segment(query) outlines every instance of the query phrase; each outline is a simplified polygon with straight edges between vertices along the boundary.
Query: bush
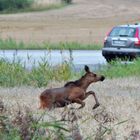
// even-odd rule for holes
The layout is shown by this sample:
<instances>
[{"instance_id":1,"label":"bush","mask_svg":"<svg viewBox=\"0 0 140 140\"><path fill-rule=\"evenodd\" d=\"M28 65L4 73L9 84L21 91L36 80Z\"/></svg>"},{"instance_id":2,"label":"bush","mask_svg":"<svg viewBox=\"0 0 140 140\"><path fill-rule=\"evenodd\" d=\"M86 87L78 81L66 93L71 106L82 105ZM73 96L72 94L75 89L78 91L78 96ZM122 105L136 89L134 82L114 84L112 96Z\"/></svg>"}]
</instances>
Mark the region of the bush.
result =
<instances>
[{"instance_id":1,"label":"bush","mask_svg":"<svg viewBox=\"0 0 140 140\"><path fill-rule=\"evenodd\" d=\"M18 10L21 9L29 8L33 2L33 0L0 0L0 11L12 11L16 9Z\"/></svg>"},{"instance_id":2,"label":"bush","mask_svg":"<svg viewBox=\"0 0 140 140\"><path fill-rule=\"evenodd\" d=\"M72 2L72 0L62 0L62 2L69 4L73 3Z\"/></svg>"}]
</instances>

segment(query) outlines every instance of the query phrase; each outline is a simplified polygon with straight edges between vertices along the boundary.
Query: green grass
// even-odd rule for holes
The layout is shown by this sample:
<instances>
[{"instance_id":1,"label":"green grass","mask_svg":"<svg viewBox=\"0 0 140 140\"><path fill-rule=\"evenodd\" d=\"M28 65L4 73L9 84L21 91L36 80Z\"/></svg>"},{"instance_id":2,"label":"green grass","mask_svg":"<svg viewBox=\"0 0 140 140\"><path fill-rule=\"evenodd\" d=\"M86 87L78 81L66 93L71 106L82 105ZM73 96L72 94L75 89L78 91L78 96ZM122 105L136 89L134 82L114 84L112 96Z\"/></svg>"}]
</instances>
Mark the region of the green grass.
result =
<instances>
[{"instance_id":1,"label":"green grass","mask_svg":"<svg viewBox=\"0 0 140 140\"><path fill-rule=\"evenodd\" d=\"M77 74L72 71L70 64L66 63L66 62L60 65L53 67L52 67L46 62L39 63L39 66L37 67L33 67L31 71L24 69L26 68L22 66L20 62L11 62L11 63L5 60L0 60L0 86L8 87L21 86L23 85L32 86L38 87L47 86L47 84L51 81L66 81L76 76Z\"/></svg>"},{"instance_id":2,"label":"green grass","mask_svg":"<svg viewBox=\"0 0 140 140\"><path fill-rule=\"evenodd\" d=\"M30 8L34 2L33 0L0 0L0 12L10 12L8 13L15 11L22 10L23 9Z\"/></svg>"},{"instance_id":3,"label":"green grass","mask_svg":"<svg viewBox=\"0 0 140 140\"><path fill-rule=\"evenodd\" d=\"M132 63L128 64L123 64L119 61L114 62L116 61L111 62L111 64L109 64L102 69L101 73L102 73L107 77L112 78L125 77L136 76L140 76L140 59L136 59L138 60L134 60Z\"/></svg>"},{"instance_id":4,"label":"green grass","mask_svg":"<svg viewBox=\"0 0 140 140\"><path fill-rule=\"evenodd\" d=\"M1 51L3 49L7 50L12 49L17 49L21 50L28 49L42 49L57 50L100 50L102 47L102 45L98 44L81 44L77 42L67 42L53 43L45 42L40 44L36 43L25 43L21 41L19 42L18 42L13 39L9 38L4 40L2 39L0 39L0 47Z\"/></svg>"},{"instance_id":5,"label":"green grass","mask_svg":"<svg viewBox=\"0 0 140 140\"><path fill-rule=\"evenodd\" d=\"M34 0L0 0L0 14L18 13L23 12L28 12L41 11L45 11L55 9L59 9L64 7L68 5L68 3L64 2L56 4L43 5L39 5L34 3Z\"/></svg>"},{"instance_id":6,"label":"green grass","mask_svg":"<svg viewBox=\"0 0 140 140\"><path fill-rule=\"evenodd\" d=\"M7 9L3 11L0 11L0 14L4 14L15 13L32 12L42 11L46 11L56 9L60 9L68 5L66 4L50 4L52 5L44 6L34 6L36 7L32 6L34 7L29 7L22 9Z\"/></svg>"},{"instance_id":7,"label":"green grass","mask_svg":"<svg viewBox=\"0 0 140 140\"><path fill-rule=\"evenodd\" d=\"M50 81L68 81L72 79L76 79L80 77L83 73L83 71L75 72L72 70L71 66L72 65L67 62L65 62L62 64L54 67L50 66L47 60L45 61L40 62L38 67L33 67L30 71L25 68L27 66L22 66L20 62L20 61L15 60L12 62L11 63L5 60L0 60L0 86L6 87L23 86L23 85L28 86L42 87L47 86ZM97 72L100 74L105 75L105 77L110 78L126 77L135 76L140 76L140 59L136 60L131 64L122 64L119 62L114 62L111 64L105 66L100 70Z\"/></svg>"}]
</instances>

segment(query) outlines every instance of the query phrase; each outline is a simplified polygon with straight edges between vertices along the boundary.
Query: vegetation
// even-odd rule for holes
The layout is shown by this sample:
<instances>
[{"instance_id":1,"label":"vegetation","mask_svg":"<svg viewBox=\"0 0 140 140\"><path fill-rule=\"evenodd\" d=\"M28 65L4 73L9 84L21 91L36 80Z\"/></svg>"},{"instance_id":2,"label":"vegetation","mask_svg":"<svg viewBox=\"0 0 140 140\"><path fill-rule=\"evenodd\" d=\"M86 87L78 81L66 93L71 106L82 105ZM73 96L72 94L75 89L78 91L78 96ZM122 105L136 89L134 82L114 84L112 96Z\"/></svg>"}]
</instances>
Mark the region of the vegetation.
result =
<instances>
[{"instance_id":1,"label":"vegetation","mask_svg":"<svg viewBox=\"0 0 140 140\"><path fill-rule=\"evenodd\" d=\"M33 0L0 0L0 11L12 11L10 12L14 11L24 9L30 8L33 2Z\"/></svg>"},{"instance_id":2,"label":"vegetation","mask_svg":"<svg viewBox=\"0 0 140 140\"><path fill-rule=\"evenodd\" d=\"M126 61L126 63L122 63L120 60L116 61L112 61L111 63L106 66L102 68L102 72L100 73L104 73L102 74L106 75L106 77L112 78L125 77L136 76L140 76L140 59L137 59L132 62L127 63Z\"/></svg>"},{"instance_id":3,"label":"vegetation","mask_svg":"<svg viewBox=\"0 0 140 140\"><path fill-rule=\"evenodd\" d=\"M34 0L0 0L0 13L12 13L21 12L36 11L41 11L54 9L58 9L63 7L66 6L66 5L72 3L68 1L70 0L66 1L64 0L62 3L45 5L46 6L42 5L42 6L35 4Z\"/></svg>"},{"instance_id":4,"label":"vegetation","mask_svg":"<svg viewBox=\"0 0 140 140\"><path fill-rule=\"evenodd\" d=\"M20 86L35 86L39 87L46 86L50 80L57 81L68 80L74 78L79 75L74 73L71 69L71 65L66 62L59 66L55 67L50 67L47 61L40 63L39 67L37 68L34 67L31 71L27 71L20 63L15 60L11 63L5 60L0 60L0 86L11 87L3 90L1 87L0 98L0 139L9 140L34 139L43 140L41 139L52 140L58 139L61 140L76 140L74 139L83 140L81 139L90 140L99 140L111 138L112 139L122 138L131 139L135 139L140 136L140 132L136 129L139 125L139 117L137 112L139 111L139 101L131 91L139 93L139 87L130 86L134 81L134 86L137 81L133 80L129 80L127 84L124 81L125 86L123 87L122 83L118 80L108 80L102 88L97 83L98 89L95 84L94 88L101 94L98 94L100 102L102 103L99 108L93 111L90 110L93 103L93 98L89 98L87 106L81 110L74 109L76 105L71 105L70 107L56 110L47 112L48 111L43 112L37 109L36 102L38 105L38 97L41 91L34 87L29 92L27 87L23 90ZM109 77L113 77L130 76L134 75L139 76L140 66L140 60L136 60L134 63L127 65L120 64L119 62L113 62L102 70L101 73L103 73ZM113 93L118 93L119 88L119 92L123 91L123 96L116 95ZM125 92L128 96L131 92L130 97L125 96ZM117 86L112 92L112 87ZM108 95L103 95L108 91ZM18 86L13 88L10 86ZM90 131L84 131L88 129ZM13 89L15 90L13 93Z\"/></svg>"},{"instance_id":5,"label":"vegetation","mask_svg":"<svg viewBox=\"0 0 140 140\"><path fill-rule=\"evenodd\" d=\"M71 79L75 79L75 77L80 76L82 72L82 71L77 73L72 70L72 64L65 62L63 64L53 67L50 65L49 64L47 60L43 59L42 62L40 62L38 67L35 67L33 63L33 67L31 70L27 70L26 68L27 67L22 65L20 60L13 60L13 62L9 62L5 60L1 59L0 62L0 86L9 87L26 85L30 86L34 86L38 87L47 86L47 84L51 81L66 81ZM119 62L112 62L112 64L107 65L101 68L102 69L98 72L109 78L125 77L132 76L140 76L140 72L139 74L140 68L140 59L137 59L139 60L135 60L132 64L123 64Z\"/></svg>"},{"instance_id":6,"label":"vegetation","mask_svg":"<svg viewBox=\"0 0 140 140\"><path fill-rule=\"evenodd\" d=\"M72 0L60 0L65 3L70 4L72 3Z\"/></svg>"},{"instance_id":7,"label":"vegetation","mask_svg":"<svg viewBox=\"0 0 140 140\"><path fill-rule=\"evenodd\" d=\"M75 74L74 74L70 66L70 64L66 63L66 62L61 65L55 67L51 67L47 62L47 61L40 63L38 67L33 67L31 71L29 71L25 69L20 62L11 62L11 63L5 60L1 60L0 63L0 86L8 87L15 86L20 86L24 85L41 87L47 85L49 81L53 80L60 81L65 81L77 75Z\"/></svg>"},{"instance_id":8,"label":"vegetation","mask_svg":"<svg viewBox=\"0 0 140 140\"><path fill-rule=\"evenodd\" d=\"M58 120L55 116L51 116L51 112L48 113L47 111L40 113L39 111L36 113L32 111L30 107L18 105L18 108L13 107L12 109L9 105L6 106L4 102L0 100L0 138L4 140L19 140L23 139L23 140L27 139L32 140L44 140L42 139L51 140L82 140L84 134L81 134L79 127L78 122L80 119L78 115L77 117L77 110L73 109L66 108L61 115L61 118ZM109 135L113 137L115 137L115 135L113 135L114 128L115 128L127 122L128 122L128 120L120 121L122 122L115 123L116 119L111 113L104 109L100 110L102 111L97 111L96 110L95 115L87 114L83 116L85 120L82 121L81 125L84 124L91 119L98 124L94 125L97 127L97 130L92 132L90 136L86 136L85 139L90 140L94 139L93 138L93 137L98 140L100 139L104 139L105 137ZM46 116L48 120L44 120ZM86 120L84 116L88 116L87 117Z\"/></svg>"},{"instance_id":9,"label":"vegetation","mask_svg":"<svg viewBox=\"0 0 140 140\"><path fill-rule=\"evenodd\" d=\"M53 49L59 50L57 49L62 50L98 50L102 48L102 45L98 44L80 44L76 42L62 42L55 44L47 42L42 43L44 44L32 43L25 43L21 41L22 42L17 42L14 40L10 38L6 39L7 40L0 39L0 49L6 49L4 50L8 49L6 50L11 49L22 49L20 50L25 49L44 49L55 50Z\"/></svg>"},{"instance_id":10,"label":"vegetation","mask_svg":"<svg viewBox=\"0 0 140 140\"><path fill-rule=\"evenodd\" d=\"M50 140L56 138L60 140L64 140L66 135L69 131L69 130L65 128L65 124L61 121L58 121L54 120L49 122L47 121L43 122L42 118L43 119L45 115L45 112L39 115L40 116L35 118L33 115L33 113L29 108L28 106L24 107L18 106L21 108L15 109L13 112L12 108L10 111L10 108L6 108L3 102L0 99L0 138L4 140L19 140L24 139L22 140L29 139L35 140L39 139L40 140L45 139ZM46 134L47 130L49 132L47 136ZM17 110L20 109L21 109L22 107L22 110Z\"/></svg>"}]
</instances>

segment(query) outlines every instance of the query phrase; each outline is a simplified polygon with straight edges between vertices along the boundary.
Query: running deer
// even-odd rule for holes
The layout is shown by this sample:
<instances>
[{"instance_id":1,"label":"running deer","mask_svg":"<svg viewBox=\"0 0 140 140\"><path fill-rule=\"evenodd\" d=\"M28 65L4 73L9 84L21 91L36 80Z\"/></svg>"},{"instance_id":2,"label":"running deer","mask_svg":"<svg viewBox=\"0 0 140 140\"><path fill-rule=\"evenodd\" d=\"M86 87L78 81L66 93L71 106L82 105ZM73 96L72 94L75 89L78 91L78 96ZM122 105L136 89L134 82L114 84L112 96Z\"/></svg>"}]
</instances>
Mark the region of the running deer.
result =
<instances>
[{"instance_id":1,"label":"running deer","mask_svg":"<svg viewBox=\"0 0 140 140\"><path fill-rule=\"evenodd\" d=\"M98 100L95 94L95 92L91 91L87 91L88 86L92 83L99 82L97 81L102 81L106 78L104 76L100 75L98 75L90 71L89 67L85 65L85 71L86 73L80 79L75 81L71 81L65 84L64 87L58 88L47 89L43 92L41 93L40 98L40 109L44 109L46 108L50 109L54 107L63 107L70 104L75 103L82 105L79 108L79 109L84 107L85 106L85 102L83 102L89 95L93 95L93 96L95 100L95 106L94 104L93 109L97 108L100 105Z\"/></svg>"}]
</instances>

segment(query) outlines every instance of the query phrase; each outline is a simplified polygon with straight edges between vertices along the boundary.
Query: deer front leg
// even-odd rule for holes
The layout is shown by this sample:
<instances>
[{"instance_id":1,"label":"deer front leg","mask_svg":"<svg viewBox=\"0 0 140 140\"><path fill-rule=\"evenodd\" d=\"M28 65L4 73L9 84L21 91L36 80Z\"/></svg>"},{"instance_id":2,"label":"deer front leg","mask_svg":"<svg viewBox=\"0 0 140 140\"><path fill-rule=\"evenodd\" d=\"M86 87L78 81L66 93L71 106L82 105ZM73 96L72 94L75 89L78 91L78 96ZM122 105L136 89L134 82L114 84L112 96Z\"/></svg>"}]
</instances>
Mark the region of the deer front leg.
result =
<instances>
[{"instance_id":1,"label":"deer front leg","mask_svg":"<svg viewBox=\"0 0 140 140\"><path fill-rule=\"evenodd\" d=\"M93 96L95 100L95 104L93 108L94 109L95 109L100 105L95 93L96 92L90 91L88 92L87 92L85 97L87 98L89 95L93 95Z\"/></svg>"},{"instance_id":2,"label":"deer front leg","mask_svg":"<svg viewBox=\"0 0 140 140\"><path fill-rule=\"evenodd\" d=\"M80 109L84 107L85 105L85 104L81 99L77 98L75 99L73 99L72 102L75 103L81 104L81 106L77 109Z\"/></svg>"}]
</instances>

